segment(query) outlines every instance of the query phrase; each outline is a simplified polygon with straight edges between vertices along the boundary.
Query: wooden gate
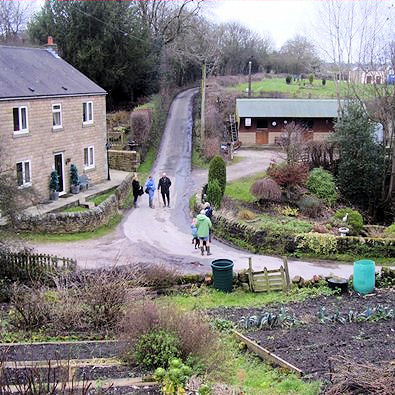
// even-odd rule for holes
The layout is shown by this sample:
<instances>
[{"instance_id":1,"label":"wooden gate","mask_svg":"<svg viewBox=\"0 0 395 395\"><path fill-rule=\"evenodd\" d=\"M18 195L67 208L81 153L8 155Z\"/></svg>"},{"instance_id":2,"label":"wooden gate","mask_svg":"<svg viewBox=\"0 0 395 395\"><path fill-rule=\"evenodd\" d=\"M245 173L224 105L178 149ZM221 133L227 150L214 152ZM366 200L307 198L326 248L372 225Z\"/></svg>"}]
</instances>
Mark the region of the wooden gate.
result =
<instances>
[{"instance_id":1,"label":"wooden gate","mask_svg":"<svg viewBox=\"0 0 395 395\"><path fill-rule=\"evenodd\" d=\"M290 288L290 280L287 259L285 256L283 259L283 265L279 269L269 270L265 267L263 271L253 272L252 265L252 258L249 258L249 267L248 271L249 285L251 292L266 292L278 290L288 291Z\"/></svg>"}]
</instances>

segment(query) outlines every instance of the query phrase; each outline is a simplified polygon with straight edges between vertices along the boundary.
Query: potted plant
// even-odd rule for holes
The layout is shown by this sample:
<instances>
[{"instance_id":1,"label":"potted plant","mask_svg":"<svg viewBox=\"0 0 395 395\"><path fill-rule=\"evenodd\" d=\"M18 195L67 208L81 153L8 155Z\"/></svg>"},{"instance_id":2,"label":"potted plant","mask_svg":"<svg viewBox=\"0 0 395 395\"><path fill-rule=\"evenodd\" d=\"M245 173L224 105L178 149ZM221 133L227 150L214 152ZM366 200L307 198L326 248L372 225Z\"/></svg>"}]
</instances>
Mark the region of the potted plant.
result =
<instances>
[{"instance_id":1,"label":"potted plant","mask_svg":"<svg viewBox=\"0 0 395 395\"><path fill-rule=\"evenodd\" d=\"M58 200L59 196L59 178L58 174L56 170L52 170L51 174L50 175L50 181L49 185L50 191L50 199L53 200Z\"/></svg>"},{"instance_id":2,"label":"potted plant","mask_svg":"<svg viewBox=\"0 0 395 395\"><path fill-rule=\"evenodd\" d=\"M71 189L71 193L76 194L78 194L80 191L80 182L78 173L78 169L77 168L73 163L70 168L70 177Z\"/></svg>"}]
</instances>

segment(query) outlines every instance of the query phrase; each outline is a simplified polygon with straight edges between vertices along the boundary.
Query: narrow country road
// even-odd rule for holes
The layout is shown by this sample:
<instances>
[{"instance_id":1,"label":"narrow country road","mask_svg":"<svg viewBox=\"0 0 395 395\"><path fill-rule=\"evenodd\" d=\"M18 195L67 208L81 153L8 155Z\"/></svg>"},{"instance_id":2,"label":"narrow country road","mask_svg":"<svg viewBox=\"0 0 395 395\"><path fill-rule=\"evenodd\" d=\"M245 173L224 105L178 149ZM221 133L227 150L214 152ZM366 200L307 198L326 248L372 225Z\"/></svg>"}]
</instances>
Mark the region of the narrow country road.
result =
<instances>
[{"instance_id":1,"label":"narrow country road","mask_svg":"<svg viewBox=\"0 0 395 395\"><path fill-rule=\"evenodd\" d=\"M282 263L280 258L270 256L256 255L230 247L217 241L213 242L211 257L201 257L200 252L194 249L191 243L189 197L205 181L206 171L191 172L192 110L192 99L197 90L193 89L180 93L172 103L158 156L152 174L157 185L161 173L165 171L172 181L171 194L171 208L163 208L156 193L154 209L149 209L147 195L142 196L139 202L139 208L129 211L122 222L114 232L99 239L69 243L55 243L39 244L34 246L38 251L75 258L81 268L96 268L133 263L149 264L160 263L170 265L183 272L210 272L210 263L212 259L225 258L233 260L237 271L247 267L249 255L253 257L254 268L277 268ZM348 276L352 273L352 266L326 262L316 263L292 260L289 263L291 277L298 274L308 279L315 274L327 275L332 274ZM251 153L250 157L228 168L229 179L237 178L247 174L263 171L270 162L271 156L276 154L258 151Z\"/></svg>"}]
</instances>

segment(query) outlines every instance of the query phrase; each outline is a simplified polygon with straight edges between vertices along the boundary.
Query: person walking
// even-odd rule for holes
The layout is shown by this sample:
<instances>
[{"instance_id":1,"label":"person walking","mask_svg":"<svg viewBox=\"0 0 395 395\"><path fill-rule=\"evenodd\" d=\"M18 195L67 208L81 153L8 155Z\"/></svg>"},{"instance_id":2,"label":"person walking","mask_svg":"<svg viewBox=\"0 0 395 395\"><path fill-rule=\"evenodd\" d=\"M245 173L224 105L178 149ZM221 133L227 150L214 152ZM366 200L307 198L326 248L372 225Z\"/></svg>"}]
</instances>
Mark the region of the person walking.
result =
<instances>
[{"instance_id":1,"label":"person walking","mask_svg":"<svg viewBox=\"0 0 395 395\"><path fill-rule=\"evenodd\" d=\"M137 208L137 198L143 194L142 186L140 186L140 182L139 182L137 173L135 173L133 178L132 185L133 200L133 204L134 208Z\"/></svg>"},{"instance_id":2,"label":"person walking","mask_svg":"<svg viewBox=\"0 0 395 395\"><path fill-rule=\"evenodd\" d=\"M159 181L158 186L158 191L160 190L162 197L164 205L165 208L166 206L166 198L167 200L167 206L170 207L170 192L171 180L167 177L166 173L163 173L162 176Z\"/></svg>"},{"instance_id":3,"label":"person walking","mask_svg":"<svg viewBox=\"0 0 395 395\"><path fill-rule=\"evenodd\" d=\"M197 223L197 232L200 242L201 255L204 255L204 250L206 247L207 255L211 255L210 248L209 233L212 226L211 220L205 215L205 211L204 209L197 215L196 219Z\"/></svg>"},{"instance_id":4,"label":"person walking","mask_svg":"<svg viewBox=\"0 0 395 395\"><path fill-rule=\"evenodd\" d=\"M153 205L154 196L155 188L155 183L151 175L149 177L145 185L145 191L149 196L149 206L150 208L154 208Z\"/></svg>"},{"instance_id":5,"label":"person walking","mask_svg":"<svg viewBox=\"0 0 395 395\"><path fill-rule=\"evenodd\" d=\"M206 202L204 206L205 215L209 218L212 223L212 219L213 211L209 202ZM212 228L210 228L209 235L209 241L211 244L212 238Z\"/></svg>"}]
</instances>

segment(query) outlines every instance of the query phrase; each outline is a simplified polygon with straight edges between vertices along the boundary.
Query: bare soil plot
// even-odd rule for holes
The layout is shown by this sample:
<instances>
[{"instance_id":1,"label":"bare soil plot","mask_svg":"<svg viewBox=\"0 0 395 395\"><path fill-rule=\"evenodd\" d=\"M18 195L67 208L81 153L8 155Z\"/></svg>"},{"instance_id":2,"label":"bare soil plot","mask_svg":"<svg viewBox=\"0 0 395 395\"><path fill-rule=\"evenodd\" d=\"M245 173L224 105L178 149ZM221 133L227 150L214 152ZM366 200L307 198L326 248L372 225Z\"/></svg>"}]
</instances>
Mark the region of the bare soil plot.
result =
<instances>
[{"instance_id":1,"label":"bare soil plot","mask_svg":"<svg viewBox=\"0 0 395 395\"><path fill-rule=\"evenodd\" d=\"M343 324L336 322L319 323L318 311L324 306L327 314L333 314L337 312L346 315L350 310L362 312L369 308L374 308L380 305L395 308L395 290L379 290L377 294L363 297L355 294L339 297L322 297L311 299L301 303L290 303L285 306L279 305L273 305L267 308L257 309L219 309L210 312L210 315L219 316L237 323L243 316L259 315L266 311L277 312L284 306L290 314L294 315L304 323L288 328L274 328L267 330L255 330L249 329L243 332L246 336L268 350L302 370L307 377L322 379L330 379L330 370L337 369L331 359L342 356L359 363L369 362L377 365L395 360L395 320L382 320L375 322L354 322Z\"/></svg>"}]
</instances>

